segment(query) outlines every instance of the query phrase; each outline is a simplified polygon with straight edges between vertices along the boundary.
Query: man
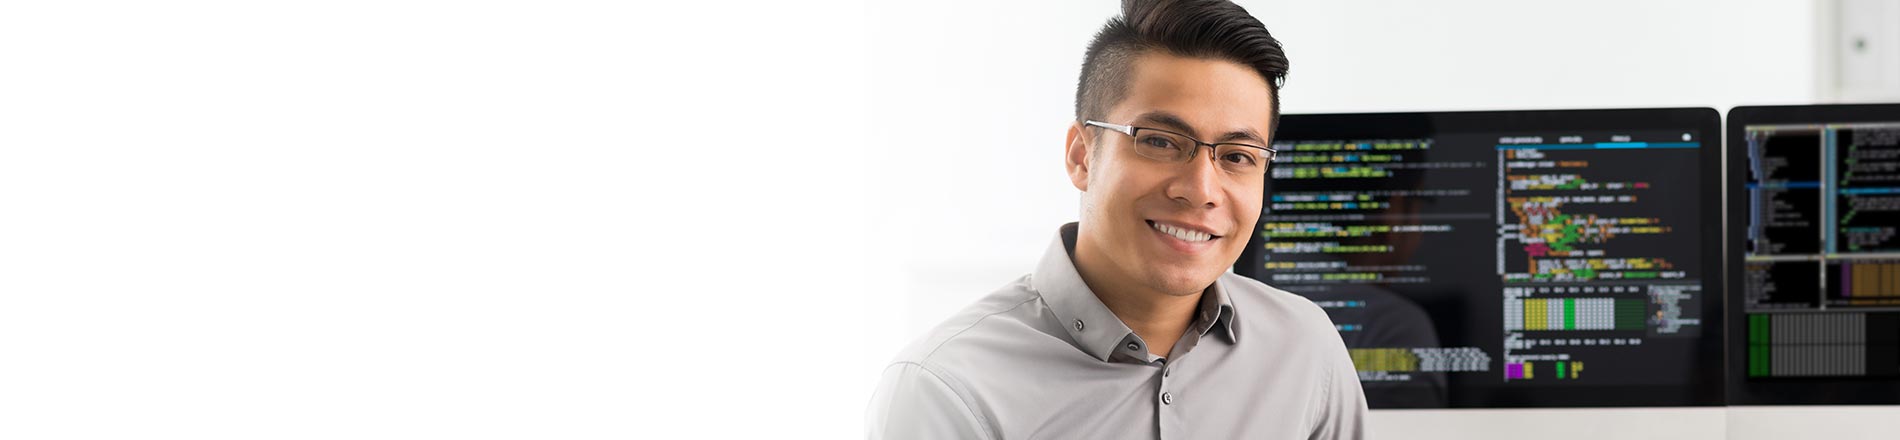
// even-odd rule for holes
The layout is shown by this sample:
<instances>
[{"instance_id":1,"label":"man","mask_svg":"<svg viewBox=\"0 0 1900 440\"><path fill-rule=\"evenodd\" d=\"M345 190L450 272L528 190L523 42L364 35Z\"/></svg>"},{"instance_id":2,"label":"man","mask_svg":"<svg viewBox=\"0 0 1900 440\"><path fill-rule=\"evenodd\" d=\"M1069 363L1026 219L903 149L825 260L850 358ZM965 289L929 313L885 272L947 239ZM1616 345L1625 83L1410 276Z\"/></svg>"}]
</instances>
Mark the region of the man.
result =
<instances>
[{"instance_id":1,"label":"man","mask_svg":"<svg viewBox=\"0 0 1900 440\"><path fill-rule=\"evenodd\" d=\"M1279 111L1276 95L1288 65L1278 42L1246 10L1225 1L1124 2L1122 16L1109 21L1087 49L1077 94L1076 120L1067 130L1065 164L1073 185L1081 191L1081 221L1063 226L1035 271L970 306L906 349L886 370L869 410L869 437L896 439L1163 438L1362 438L1366 404L1347 351L1325 313L1306 299L1227 272L1244 248L1258 221L1272 151L1267 148Z\"/></svg>"}]
</instances>

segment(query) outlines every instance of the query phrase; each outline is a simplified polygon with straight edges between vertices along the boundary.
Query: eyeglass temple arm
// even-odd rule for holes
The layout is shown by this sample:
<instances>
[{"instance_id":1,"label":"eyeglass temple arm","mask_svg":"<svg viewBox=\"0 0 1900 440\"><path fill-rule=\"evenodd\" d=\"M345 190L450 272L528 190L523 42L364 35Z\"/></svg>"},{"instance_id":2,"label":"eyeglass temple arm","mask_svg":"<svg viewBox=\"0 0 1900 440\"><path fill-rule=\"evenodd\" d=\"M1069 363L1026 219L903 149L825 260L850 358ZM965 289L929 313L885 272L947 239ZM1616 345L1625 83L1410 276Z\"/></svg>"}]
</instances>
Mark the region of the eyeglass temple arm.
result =
<instances>
[{"instance_id":1,"label":"eyeglass temple arm","mask_svg":"<svg viewBox=\"0 0 1900 440\"><path fill-rule=\"evenodd\" d=\"M1132 126L1106 123L1092 120L1086 120L1084 123L1085 126L1097 126L1113 130L1132 136L1134 129Z\"/></svg>"}]
</instances>

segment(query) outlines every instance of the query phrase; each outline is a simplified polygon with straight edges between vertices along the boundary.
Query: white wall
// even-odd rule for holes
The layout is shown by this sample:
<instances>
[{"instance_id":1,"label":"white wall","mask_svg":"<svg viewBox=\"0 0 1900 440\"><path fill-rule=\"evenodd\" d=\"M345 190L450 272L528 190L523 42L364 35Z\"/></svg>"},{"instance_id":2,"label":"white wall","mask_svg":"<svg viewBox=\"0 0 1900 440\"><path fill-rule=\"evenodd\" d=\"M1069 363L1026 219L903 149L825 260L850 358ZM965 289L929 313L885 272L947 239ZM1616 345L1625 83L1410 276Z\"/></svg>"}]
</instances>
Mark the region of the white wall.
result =
<instances>
[{"instance_id":1,"label":"white wall","mask_svg":"<svg viewBox=\"0 0 1900 440\"><path fill-rule=\"evenodd\" d=\"M866 272L870 205L861 194L871 157L865 149L865 6L854 2L720 1L716 2L352 0L305 2L86 0L0 3L0 439L483 439L848 438L859 435L877 359L859 359L866 303L880 283Z\"/></svg>"},{"instance_id":2,"label":"white wall","mask_svg":"<svg viewBox=\"0 0 1900 440\"><path fill-rule=\"evenodd\" d=\"M1818 41L1817 96L1829 102L1900 102L1900 28L1892 25L1900 20L1900 3L1889 0L1827 0L1817 4L1817 26L1825 31L1817 34Z\"/></svg>"}]
</instances>

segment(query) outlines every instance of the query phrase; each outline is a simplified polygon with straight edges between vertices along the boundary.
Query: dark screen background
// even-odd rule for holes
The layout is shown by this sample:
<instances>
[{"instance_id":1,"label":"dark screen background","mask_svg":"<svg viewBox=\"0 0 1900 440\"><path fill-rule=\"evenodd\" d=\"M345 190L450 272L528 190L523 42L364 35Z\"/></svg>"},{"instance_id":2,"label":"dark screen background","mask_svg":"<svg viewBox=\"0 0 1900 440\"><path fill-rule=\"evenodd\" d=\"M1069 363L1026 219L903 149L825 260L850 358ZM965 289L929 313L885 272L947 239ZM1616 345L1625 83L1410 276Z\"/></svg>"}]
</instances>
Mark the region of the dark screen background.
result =
<instances>
[{"instance_id":1,"label":"dark screen background","mask_svg":"<svg viewBox=\"0 0 1900 440\"><path fill-rule=\"evenodd\" d=\"M1701 329L1720 319L1717 291L1719 223L1712 229L1701 213L1720 204L1713 141L1716 123L1712 109L1664 110L1287 115L1274 142L1279 150L1258 230L1235 271L1313 300L1329 313L1353 356L1371 404L1374 408L1505 407L1720 404L1720 332Z\"/></svg>"}]
</instances>

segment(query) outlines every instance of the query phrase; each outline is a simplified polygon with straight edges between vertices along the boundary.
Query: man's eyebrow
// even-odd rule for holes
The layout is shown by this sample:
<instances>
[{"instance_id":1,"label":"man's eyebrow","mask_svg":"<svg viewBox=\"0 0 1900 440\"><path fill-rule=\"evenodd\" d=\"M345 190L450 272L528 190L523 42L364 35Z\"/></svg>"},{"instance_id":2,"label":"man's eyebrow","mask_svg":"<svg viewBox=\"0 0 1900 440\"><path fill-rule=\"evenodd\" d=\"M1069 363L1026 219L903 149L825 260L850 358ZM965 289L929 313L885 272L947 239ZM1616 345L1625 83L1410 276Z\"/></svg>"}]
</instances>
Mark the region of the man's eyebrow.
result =
<instances>
[{"instance_id":1,"label":"man's eyebrow","mask_svg":"<svg viewBox=\"0 0 1900 440\"><path fill-rule=\"evenodd\" d=\"M1213 142L1218 143L1240 141L1247 141L1257 144L1264 144L1265 140L1252 128L1243 128L1243 129L1226 133Z\"/></svg>"},{"instance_id":2,"label":"man's eyebrow","mask_svg":"<svg viewBox=\"0 0 1900 440\"><path fill-rule=\"evenodd\" d=\"M1179 117L1169 112L1157 110L1145 113L1137 117L1138 120L1144 120L1154 124L1163 126L1162 128L1194 136L1199 136L1196 130ZM1220 143L1238 141L1249 141L1257 143L1265 143L1264 138L1251 128L1243 128L1243 129L1226 133L1211 142Z\"/></svg>"},{"instance_id":3,"label":"man's eyebrow","mask_svg":"<svg viewBox=\"0 0 1900 440\"><path fill-rule=\"evenodd\" d=\"M1156 110L1141 115L1136 118L1139 120L1143 120L1164 126L1163 128L1189 135L1190 136L1199 136L1195 129L1179 117L1166 111Z\"/></svg>"}]
</instances>

